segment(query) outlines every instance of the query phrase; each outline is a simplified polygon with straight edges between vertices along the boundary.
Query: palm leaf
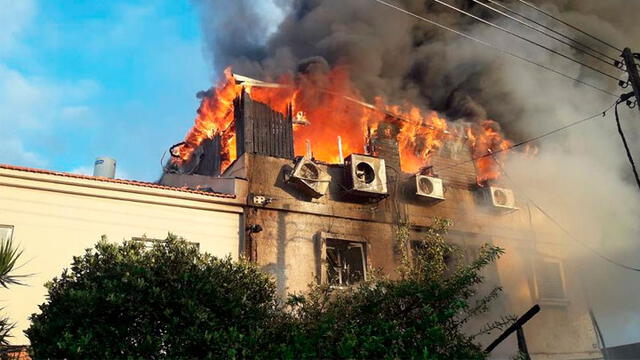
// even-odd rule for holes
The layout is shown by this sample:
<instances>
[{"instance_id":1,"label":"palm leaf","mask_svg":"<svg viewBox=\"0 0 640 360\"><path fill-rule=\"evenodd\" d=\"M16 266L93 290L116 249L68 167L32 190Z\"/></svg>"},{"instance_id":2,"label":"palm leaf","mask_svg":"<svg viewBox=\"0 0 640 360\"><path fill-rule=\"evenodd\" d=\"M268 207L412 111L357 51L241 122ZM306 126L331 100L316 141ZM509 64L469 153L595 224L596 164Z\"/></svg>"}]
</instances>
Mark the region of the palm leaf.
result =
<instances>
[{"instance_id":1,"label":"palm leaf","mask_svg":"<svg viewBox=\"0 0 640 360\"><path fill-rule=\"evenodd\" d=\"M0 319L0 347L4 347L9 345L9 338L11 338L10 332L15 328L15 323L13 323L8 319L10 318L3 317L1 318Z\"/></svg>"},{"instance_id":2,"label":"palm leaf","mask_svg":"<svg viewBox=\"0 0 640 360\"><path fill-rule=\"evenodd\" d=\"M26 275L15 275L11 273L16 269L16 263L21 256L23 251L14 246L12 238L8 238L0 241L0 286L6 288L10 285L24 285L19 279L26 277Z\"/></svg>"}]
</instances>

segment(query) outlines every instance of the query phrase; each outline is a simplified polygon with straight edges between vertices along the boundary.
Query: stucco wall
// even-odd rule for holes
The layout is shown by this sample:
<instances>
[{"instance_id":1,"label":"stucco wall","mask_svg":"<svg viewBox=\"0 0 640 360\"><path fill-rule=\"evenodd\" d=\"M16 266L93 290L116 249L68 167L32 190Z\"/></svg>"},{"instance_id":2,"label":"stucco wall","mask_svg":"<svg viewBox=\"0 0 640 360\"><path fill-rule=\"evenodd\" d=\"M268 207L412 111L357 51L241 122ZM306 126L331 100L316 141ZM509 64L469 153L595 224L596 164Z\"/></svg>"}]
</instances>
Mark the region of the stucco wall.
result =
<instances>
[{"instance_id":1,"label":"stucco wall","mask_svg":"<svg viewBox=\"0 0 640 360\"><path fill-rule=\"evenodd\" d=\"M104 184L89 180L66 179L62 181L57 177L0 170L0 224L14 226L14 239L24 251L21 261L23 265L15 273L34 274L25 280L28 286L14 286L0 291L0 303L7 315L18 324L11 343L24 345L27 341L22 332L29 325L28 318L45 299L44 283L61 273L71 262L72 256L83 254L85 249L91 247L104 235L116 242L144 235L150 238L164 239L169 231L199 244L200 249L218 256L238 256L240 243L240 225L242 208L232 199L224 199L206 195L184 194L169 190L146 189L136 186L113 184Z\"/></svg>"}]
</instances>

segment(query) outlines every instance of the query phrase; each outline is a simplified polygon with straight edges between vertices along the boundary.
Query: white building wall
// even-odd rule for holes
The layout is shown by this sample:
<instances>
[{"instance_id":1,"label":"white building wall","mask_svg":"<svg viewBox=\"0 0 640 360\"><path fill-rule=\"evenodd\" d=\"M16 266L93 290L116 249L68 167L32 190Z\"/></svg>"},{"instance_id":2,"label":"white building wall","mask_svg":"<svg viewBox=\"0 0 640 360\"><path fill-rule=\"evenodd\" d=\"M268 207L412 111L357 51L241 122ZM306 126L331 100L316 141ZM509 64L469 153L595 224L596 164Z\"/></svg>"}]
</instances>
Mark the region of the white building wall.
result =
<instances>
[{"instance_id":1,"label":"white building wall","mask_svg":"<svg viewBox=\"0 0 640 360\"><path fill-rule=\"evenodd\" d=\"M18 323L11 340L14 345L29 343L22 331L29 326L28 317L38 310L38 305L44 302L46 291L44 284L70 265L73 256L83 254L85 249L93 247L103 234L111 241L120 241L145 235L150 238L164 239L169 231L192 242L199 243L200 250L221 257L229 255L235 258L239 256L241 215L242 209L236 200L201 194L196 194L139 186L47 175L0 169L0 225L14 226L14 240L24 251L16 274L33 274L24 280L29 286L12 286L8 289L0 289L0 307L4 308L2 313Z\"/></svg>"}]
</instances>

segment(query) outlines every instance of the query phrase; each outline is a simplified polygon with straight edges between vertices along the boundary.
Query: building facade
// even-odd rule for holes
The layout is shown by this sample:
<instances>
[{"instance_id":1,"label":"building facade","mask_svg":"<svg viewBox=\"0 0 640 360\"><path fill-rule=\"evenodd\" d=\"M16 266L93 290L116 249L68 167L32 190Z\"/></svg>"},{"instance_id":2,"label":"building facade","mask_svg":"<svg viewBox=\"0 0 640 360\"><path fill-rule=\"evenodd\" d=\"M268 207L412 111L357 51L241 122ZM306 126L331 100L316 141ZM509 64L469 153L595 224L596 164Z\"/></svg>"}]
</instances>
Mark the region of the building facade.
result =
<instances>
[{"instance_id":1,"label":"building facade","mask_svg":"<svg viewBox=\"0 0 640 360\"><path fill-rule=\"evenodd\" d=\"M419 243L436 218L445 218L454 221L447 239L463 248L468 260L472 259L483 244L490 243L505 248L505 255L486 272L487 288L502 286L505 292L487 315L477 321L488 322L508 314L521 315L536 304L541 305L542 311L523 327L530 356L535 359L590 359L603 358L581 286L581 279L575 278L568 260L570 249L559 234L506 182L478 185L474 162L464 139L451 139L434 155L425 176L402 173L396 140L388 136L380 136L371 141L369 154L348 154L344 164L328 164L313 160L312 155L293 158L290 114L277 114L243 94L235 103L236 160L221 173L219 159L195 166L197 175L189 175L177 168L165 174L160 182L176 186L210 186L223 178L244 180L243 191L237 195L246 198L244 246L245 255L275 277L280 295L305 291L311 283L325 282L338 286L349 286L361 281L374 269L391 276L400 264L395 235L399 222L410 224L412 243ZM514 335L491 354L497 358L512 358L518 350ZM220 140L213 140L214 153L220 153ZM480 339L486 345L495 338ZM199 161L211 158L204 152Z\"/></svg>"},{"instance_id":2,"label":"building facade","mask_svg":"<svg viewBox=\"0 0 640 360\"><path fill-rule=\"evenodd\" d=\"M240 201L234 195L174 188L148 183L84 176L4 165L0 165L0 236L11 237L23 251L16 274L31 274L23 281L28 286L12 286L1 291L0 302L4 316L8 317L17 324L12 333L11 343L19 345L28 342L22 331L29 326L29 316L38 310L38 305L44 302L46 291L44 284L57 276L71 264L73 256L82 255L85 249L93 247L104 235L111 241L129 240L133 238L164 239L171 232L199 245L200 249L218 256L239 257L243 208Z\"/></svg>"}]
</instances>

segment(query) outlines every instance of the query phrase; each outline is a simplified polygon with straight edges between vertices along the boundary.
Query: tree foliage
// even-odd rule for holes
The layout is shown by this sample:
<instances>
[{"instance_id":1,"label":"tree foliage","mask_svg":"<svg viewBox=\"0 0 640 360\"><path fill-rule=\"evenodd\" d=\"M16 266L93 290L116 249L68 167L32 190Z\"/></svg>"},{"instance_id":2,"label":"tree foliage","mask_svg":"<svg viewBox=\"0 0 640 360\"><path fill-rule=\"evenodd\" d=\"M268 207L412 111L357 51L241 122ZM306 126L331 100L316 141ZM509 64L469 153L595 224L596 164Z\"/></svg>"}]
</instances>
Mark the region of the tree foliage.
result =
<instances>
[{"instance_id":1,"label":"tree foliage","mask_svg":"<svg viewBox=\"0 0 640 360\"><path fill-rule=\"evenodd\" d=\"M89 249L83 256L75 257L70 268L48 284L48 300L40 306L41 314L33 314L30 328L25 332L30 340L35 358L102 359L124 359L231 358L246 357L258 351L255 339L275 308L275 285L255 267L244 261L234 262L230 258L220 259L199 252L196 246L170 236L166 242L156 244L148 251L142 242L125 242L122 246L101 241L93 250Z\"/></svg>"},{"instance_id":2,"label":"tree foliage","mask_svg":"<svg viewBox=\"0 0 640 360\"><path fill-rule=\"evenodd\" d=\"M195 247L173 238L146 251L141 244L128 242L120 246L102 242L83 256L75 258L71 268L50 283L48 301L40 307L42 313L32 316L32 325L26 332L31 341L35 358L273 358L296 359L335 358L367 359L371 358L478 359L487 357L475 342L475 337L462 331L469 320L485 311L500 292L499 288L482 295L477 293L477 287L483 280L481 270L498 258L504 251L494 246L484 246L477 257L469 263L448 260L460 257L460 250L444 241L449 222L438 219L425 236L423 246L409 253L408 225L398 227L397 243L401 264L395 277L373 276L359 286L343 289L313 284L307 293L290 295L283 304L276 295L274 283L254 266L244 261L236 262L199 253ZM511 319L502 319L483 327L482 333L507 325Z\"/></svg>"}]
</instances>

